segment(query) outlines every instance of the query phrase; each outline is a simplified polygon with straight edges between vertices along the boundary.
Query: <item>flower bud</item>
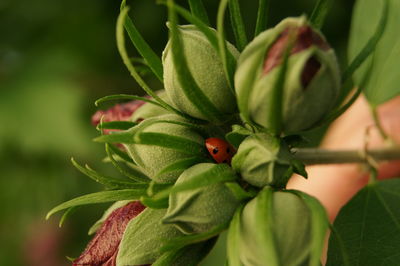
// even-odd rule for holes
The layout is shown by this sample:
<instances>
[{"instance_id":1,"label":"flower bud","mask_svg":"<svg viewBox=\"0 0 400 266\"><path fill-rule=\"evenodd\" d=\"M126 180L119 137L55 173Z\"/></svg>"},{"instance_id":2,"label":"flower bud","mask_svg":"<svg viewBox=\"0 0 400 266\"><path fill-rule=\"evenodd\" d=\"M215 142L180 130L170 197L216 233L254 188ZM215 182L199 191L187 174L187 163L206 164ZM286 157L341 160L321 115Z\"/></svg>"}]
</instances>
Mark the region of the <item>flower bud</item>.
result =
<instances>
[{"instance_id":1,"label":"flower bud","mask_svg":"<svg viewBox=\"0 0 400 266\"><path fill-rule=\"evenodd\" d=\"M153 180L160 183L173 183L185 169L197 163L207 160L207 152L204 142L204 138L194 128L184 124L176 124L179 123L187 123L187 121L176 115L170 114L147 119L128 131L132 133L135 144L124 144L129 154L139 167L141 167L147 176Z\"/></svg>"},{"instance_id":2,"label":"flower bud","mask_svg":"<svg viewBox=\"0 0 400 266\"><path fill-rule=\"evenodd\" d=\"M250 135L241 143L237 152L232 161L232 168L237 171L246 182L258 187L269 185L276 187L284 187L295 169L292 167L298 167L297 164L292 165L295 161L286 144L279 139L264 133L260 133L258 134Z\"/></svg>"},{"instance_id":3,"label":"flower bud","mask_svg":"<svg viewBox=\"0 0 400 266\"><path fill-rule=\"evenodd\" d=\"M186 25L177 27L182 41L183 51L182 53L186 60L189 69L195 81L204 95L219 112L221 116L226 115L230 115L236 112L236 99L229 85L225 75L223 65L217 52L202 32L197 29L195 25ZM210 121L211 118L206 115L200 110L196 106L187 96L185 90L180 83L177 71L172 57L171 44L169 41L163 53L164 85L170 100L174 106L183 112L194 117ZM227 47L234 57L237 57L239 53L232 44L227 43Z\"/></svg>"},{"instance_id":4,"label":"flower bud","mask_svg":"<svg viewBox=\"0 0 400 266\"><path fill-rule=\"evenodd\" d=\"M328 223L327 216L319 202L309 196L302 196L301 192L283 191L274 191L271 187L266 187L252 200L246 204L241 213L238 220L239 224L235 229L239 228L237 231L228 233L234 233L237 240L236 244L231 242L228 238L228 243L238 248L237 252L240 262L244 265L262 266L275 265L295 266L300 265L316 265L315 260L319 266L319 260L322 250L313 250L314 246L322 247ZM315 210L316 214L312 214Z\"/></svg>"},{"instance_id":5,"label":"flower bud","mask_svg":"<svg viewBox=\"0 0 400 266\"><path fill-rule=\"evenodd\" d=\"M332 108L339 94L340 84L340 75L336 57L334 52L321 34L308 23L305 17L289 18L284 20L275 27L260 34L248 45L239 57L237 69L235 75L235 87L237 94L239 108L242 115L247 121L256 123L268 128L268 107L273 100L271 96L282 66L284 55L290 46L290 50L283 85L282 122L283 131L287 134L309 129L322 119Z\"/></svg>"},{"instance_id":6,"label":"flower bud","mask_svg":"<svg viewBox=\"0 0 400 266\"><path fill-rule=\"evenodd\" d=\"M124 233L119 247L119 251L117 257L117 265L135 265L152 264L163 254L160 250L166 241L183 235L178 229L171 225L165 225L160 222L166 211L165 209L154 209L147 208L144 211L128 224Z\"/></svg>"},{"instance_id":7,"label":"flower bud","mask_svg":"<svg viewBox=\"0 0 400 266\"><path fill-rule=\"evenodd\" d=\"M239 203L229 188L222 183L218 183L194 189L171 193L169 199L169 207L167 212L162 221L165 224L173 224L185 234L199 233L206 232L217 226L230 221ZM183 172L177 180L175 185L181 185L190 182L194 178L201 175L205 177L215 178L216 173L220 175L231 175L234 180L236 175L228 165L219 165L211 163L202 163L191 167Z\"/></svg>"}]
</instances>

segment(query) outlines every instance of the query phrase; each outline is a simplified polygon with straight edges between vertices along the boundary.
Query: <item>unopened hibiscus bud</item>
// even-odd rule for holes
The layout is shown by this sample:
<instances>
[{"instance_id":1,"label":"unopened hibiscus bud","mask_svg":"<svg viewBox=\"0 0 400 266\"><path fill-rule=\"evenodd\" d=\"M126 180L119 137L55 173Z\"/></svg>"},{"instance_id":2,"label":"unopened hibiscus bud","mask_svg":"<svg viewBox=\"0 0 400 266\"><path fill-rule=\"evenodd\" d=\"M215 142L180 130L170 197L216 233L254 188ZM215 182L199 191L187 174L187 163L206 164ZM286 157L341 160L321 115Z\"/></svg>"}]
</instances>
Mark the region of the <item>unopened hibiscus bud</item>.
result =
<instances>
[{"instance_id":1,"label":"unopened hibiscus bud","mask_svg":"<svg viewBox=\"0 0 400 266\"><path fill-rule=\"evenodd\" d=\"M173 183L185 169L197 163L207 160L207 151L204 143L204 139L196 129L185 124L186 120L176 115L164 115L145 120L127 132L132 134L134 144L126 144L125 146L129 154L132 158L144 171L153 180L160 183Z\"/></svg>"},{"instance_id":2,"label":"unopened hibiscus bud","mask_svg":"<svg viewBox=\"0 0 400 266\"><path fill-rule=\"evenodd\" d=\"M304 174L301 165L302 164L295 160L289 150L289 147L280 139L264 133L258 133L247 137L240 145L238 150L232 161L232 166L241 176L245 181L255 186L260 187L268 185L280 188L285 187L288 180L294 172L306 175Z\"/></svg>"},{"instance_id":3,"label":"unopened hibiscus bud","mask_svg":"<svg viewBox=\"0 0 400 266\"><path fill-rule=\"evenodd\" d=\"M191 88L184 88L179 80L181 73L178 73L172 57L171 46L171 42L168 43L163 53L164 85L170 100L173 105L183 112L197 118L215 122L220 122L222 117L231 115L236 112L236 102L234 94L228 84L224 71L223 65L217 52L202 32L197 29L195 25L186 25L184 26L179 26L178 29L182 42L183 48L183 54L188 65L189 70L202 93L214 107L219 112L218 117L210 117L203 112L205 111L197 107L190 98L194 95ZM234 57L237 57L239 53L233 45L227 42L227 47ZM189 90L190 95L186 91ZM203 108L207 108L205 104Z\"/></svg>"},{"instance_id":4,"label":"unopened hibiscus bud","mask_svg":"<svg viewBox=\"0 0 400 266\"><path fill-rule=\"evenodd\" d=\"M138 201L130 203L111 212L111 213L104 221L94 237L88 245L82 255L73 261L73 266L94 265L115 265L115 260L118 252L118 248L126 227L128 223L142 212L146 208Z\"/></svg>"},{"instance_id":5,"label":"unopened hibiscus bud","mask_svg":"<svg viewBox=\"0 0 400 266\"><path fill-rule=\"evenodd\" d=\"M237 94L239 108L242 116L248 121L268 128L268 107L273 100L271 96L282 66L286 51L290 48L283 88L282 116L283 120L282 128L285 133L292 133L310 129L332 109L339 94L340 84L340 75L336 57L334 52L320 32L311 26L304 16L297 18L288 18L284 20L275 27L260 34L248 45L239 57L237 69L235 75L235 87Z\"/></svg>"},{"instance_id":6,"label":"unopened hibiscus bud","mask_svg":"<svg viewBox=\"0 0 400 266\"><path fill-rule=\"evenodd\" d=\"M250 265L257 266L280 265L320 265L319 261L328 224L328 220L325 211L319 202L313 198L300 192L286 191L275 191L271 187L266 187L253 199L247 203L239 215L238 219L234 219L233 223L240 223L228 230L235 230L230 232L230 238L227 243L237 249L237 259L241 262L234 265Z\"/></svg>"},{"instance_id":7,"label":"unopened hibiscus bud","mask_svg":"<svg viewBox=\"0 0 400 266\"><path fill-rule=\"evenodd\" d=\"M183 233L187 234L207 232L217 226L229 222L239 204L239 202L228 187L221 183L205 186L199 188L177 192L171 192L169 199L169 207L167 212L162 221L166 224L172 224L179 228ZM182 173L176 182L175 186L183 185L189 182L195 178L203 177L204 178L219 178L215 175L227 175L232 177L231 180L236 178L234 171L227 165L221 165L210 163L202 163L191 167Z\"/></svg>"},{"instance_id":8,"label":"unopened hibiscus bud","mask_svg":"<svg viewBox=\"0 0 400 266\"><path fill-rule=\"evenodd\" d=\"M119 249L117 260L117 265L135 265L152 264L164 253L160 250L167 241L174 238L179 237L183 235L177 228L171 225L167 225L161 224L161 220L167 211L164 209L153 209L147 208L135 219L129 223L124 233Z\"/></svg>"}]
</instances>

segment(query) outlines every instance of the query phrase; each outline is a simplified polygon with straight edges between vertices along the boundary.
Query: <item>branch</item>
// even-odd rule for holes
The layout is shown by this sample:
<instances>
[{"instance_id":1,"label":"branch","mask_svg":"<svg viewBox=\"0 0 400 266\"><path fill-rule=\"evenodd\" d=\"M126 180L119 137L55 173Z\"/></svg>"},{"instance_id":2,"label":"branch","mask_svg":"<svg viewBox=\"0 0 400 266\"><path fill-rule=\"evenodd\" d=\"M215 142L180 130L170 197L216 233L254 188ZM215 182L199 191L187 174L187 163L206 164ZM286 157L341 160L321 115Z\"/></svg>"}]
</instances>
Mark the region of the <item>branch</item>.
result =
<instances>
[{"instance_id":1,"label":"branch","mask_svg":"<svg viewBox=\"0 0 400 266\"><path fill-rule=\"evenodd\" d=\"M306 165L325 164L333 164L356 163L368 163L368 158L371 158L376 161L381 161L400 160L400 148L392 148L372 149L367 151L361 150L330 150L314 148L304 148L300 149L293 149L295 158L301 161Z\"/></svg>"}]
</instances>

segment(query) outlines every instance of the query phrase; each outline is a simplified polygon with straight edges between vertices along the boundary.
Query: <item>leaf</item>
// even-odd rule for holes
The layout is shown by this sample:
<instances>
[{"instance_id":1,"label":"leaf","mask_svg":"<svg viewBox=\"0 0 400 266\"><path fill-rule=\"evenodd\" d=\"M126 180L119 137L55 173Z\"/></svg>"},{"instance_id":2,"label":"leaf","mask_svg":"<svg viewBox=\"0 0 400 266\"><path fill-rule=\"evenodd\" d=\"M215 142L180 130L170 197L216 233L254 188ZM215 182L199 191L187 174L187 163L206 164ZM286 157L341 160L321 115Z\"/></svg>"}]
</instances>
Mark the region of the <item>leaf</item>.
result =
<instances>
[{"instance_id":1,"label":"leaf","mask_svg":"<svg viewBox=\"0 0 400 266\"><path fill-rule=\"evenodd\" d=\"M396 0L358 0L354 8L348 53L350 61L355 62L368 56L365 62L358 68L354 75L354 81L358 86L363 80L370 67L372 67L371 73L364 89L365 94L370 103L374 106L384 103L400 93L400 88L398 85L400 81L400 77L397 72L400 59L400 39L398 34L398 30L400 26L400 2Z\"/></svg>"},{"instance_id":2,"label":"leaf","mask_svg":"<svg viewBox=\"0 0 400 266\"><path fill-rule=\"evenodd\" d=\"M203 4L202 0L189 0L189 3L192 14L199 19L204 23L207 25L209 25L210 24L206 9L205 8Z\"/></svg>"},{"instance_id":3,"label":"leaf","mask_svg":"<svg viewBox=\"0 0 400 266\"><path fill-rule=\"evenodd\" d=\"M119 130L126 130L131 128L138 124L130 121L112 121L110 122L102 122L96 127L100 130L108 129Z\"/></svg>"},{"instance_id":4,"label":"leaf","mask_svg":"<svg viewBox=\"0 0 400 266\"><path fill-rule=\"evenodd\" d=\"M197 266L202 259L208 254L213 247L217 239L216 237L211 239L204 242L184 247L182 249L170 251L165 253L159 258L158 258L156 262L151 265L154 266Z\"/></svg>"},{"instance_id":5,"label":"leaf","mask_svg":"<svg viewBox=\"0 0 400 266\"><path fill-rule=\"evenodd\" d=\"M95 101L95 105L97 106L101 103L108 101L117 100L137 100L147 102L158 106L162 106L160 104L148 98L144 97L137 96L133 95L123 94L118 94L116 95L109 95L101 98Z\"/></svg>"},{"instance_id":6,"label":"leaf","mask_svg":"<svg viewBox=\"0 0 400 266\"><path fill-rule=\"evenodd\" d=\"M138 182L142 182L147 183L151 181L146 175L136 169L131 167L131 172L129 172L122 168L114 158L113 156L113 152L110 147L113 146L107 143L105 145L106 152L108 156L108 157L115 168L122 174L134 181Z\"/></svg>"},{"instance_id":7,"label":"leaf","mask_svg":"<svg viewBox=\"0 0 400 266\"><path fill-rule=\"evenodd\" d=\"M183 169L186 169L195 164L200 163L205 161L205 158L193 157L189 158L187 158L180 160L176 161L173 163L167 166L158 173L157 176L160 176L170 172L172 172Z\"/></svg>"},{"instance_id":8,"label":"leaf","mask_svg":"<svg viewBox=\"0 0 400 266\"><path fill-rule=\"evenodd\" d=\"M244 205L237 209L235 214L229 226L228 234L227 239L227 254L228 258L229 266L241 266L243 265L240 260L239 252L240 248L240 230L241 222L240 224L241 216Z\"/></svg>"},{"instance_id":9,"label":"leaf","mask_svg":"<svg viewBox=\"0 0 400 266\"><path fill-rule=\"evenodd\" d=\"M239 51L241 51L244 49L248 42L245 29L245 26L241 15L239 1L237 0L231 0L229 1L229 5L230 17L233 31L236 41L236 45Z\"/></svg>"},{"instance_id":10,"label":"leaf","mask_svg":"<svg viewBox=\"0 0 400 266\"><path fill-rule=\"evenodd\" d=\"M83 167L76 162L72 157L71 161L74 166L82 173L89 177L95 181L103 185L107 188L112 189L116 189L131 188L136 186L136 184L131 181L126 181L110 177L105 176L98 173L92 169L87 165Z\"/></svg>"},{"instance_id":11,"label":"leaf","mask_svg":"<svg viewBox=\"0 0 400 266\"><path fill-rule=\"evenodd\" d=\"M136 189L129 189L109 191L103 191L89 194L75 198L71 200L65 202L55 207L47 213L46 220L55 213L57 212L71 207L84 205L101 203L117 201L124 200L135 200L139 199L141 195L146 195L147 188L140 188Z\"/></svg>"},{"instance_id":12,"label":"leaf","mask_svg":"<svg viewBox=\"0 0 400 266\"><path fill-rule=\"evenodd\" d=\"M225 137L227 141L231 144L237 149L244 139L248 136L252 134L253 133L249 130L239 125L233 125L232 127L232 131L226 134Z\"/></svg>"},{"instance_id":13,"label":"leaf","mask_svg":"<svg viewBox=\"0 0 400 266\"><path fill-rule=\"evenodd\" d=\"M370 184L356 194L340 211L333 225L334 231L329 240L328 259L327 266L346 265L354 265L373 266L377 265L394 266L399 264L400 256L400 210L399 206L400 198L400 179L392 179Z\"/></svg>"},{"instance_id":14,"label":"leaf","mask_svg":"<svg viewBox=\"0 0 400 266\"><path fill-rule=\"evenodd\" d=\"M184 117L191 118L177 110L171 106L159 97L148 85L137 72L129 57L125 45L124 26L127 16L129 9L130 8L124 7L124 0L122 3L122 9L118 18L116 28L116 33L117 47L123 62L129 71L131 75L143 89L143 90L163 107L168 110Z\"/></svg>"},{"instance_id":15,"label":"leaf","mask_svg":"<svg viewBox=\"0 0 400 266\"><path fill-rule=\"evenodd\" d=\"M143 57L147 64L160 81L163 81L163 68L160 57L154 52L141 35L128 15L125 20L124 26L133 44L140 54ZM121 12L125 7L127 1L123 0L121 4Z\"/></svg>"},{"instance_id":16,"label":"leaf","mask_svg":"<svg viewBox=\"0 0 400 266\"><path fill-rule=\"evenodd\" d=\"M228 83L232 89L234 86L234 82L233 80L234 74L236 67L236 60L232 59L234 58L230 56L229 55L224 34L224 17L227 5L229 0L221 0L220 3L218 10L217 17L217 34L219 53L224 67L225 73Z\"/></svg>"},{"instance_id":17,"label":"leaf","mask_svg":"<svg viewBox=\"0 0 400 266\"><path fill-rule=\"evenodd\" d=\"M72 208L68 208L64 213L61 218L59 222L59 227L61 228L69 216L70 216L75 212L78 207L70 207Z\"/></svg>"},{"instance_id":18,"label":"leaf","mask_svg":"<svg viewBox=\"0 0 400 266\"><path fill-rule=\"evenodd\" d=\"M164 241L166 243L162 246L161 251L163 252L170 251L168 250L178 249L191 244L201 242L212 238L218 235L223 231L229 226L229 222L222 224L215 227L209 231L207 232L196 234L186 235L179 237L174 238Z\"/></svg>"},{"instance_id":19,"label":"leaf","mask_svg":"<svg viewBox=\"0 0 400 266\"><path fill-rule=\"evenodd\" d=\"M269 12L271 0L259 0L259 4L258 9L256 24L254 36L255 37L258 35L267 28L267 20Z\"/></svg>"},{"instance_id":20,"label":"leaf","mask_svg":"<svg viewBox=\"0 0 400 266\"><path fill-rule=\"evenodd\" d=\"M318 0L318 1L314 8L310 17L310 20L313 25L317 28L322 28L324 22L327 14L329 11L333 3L333 0Z\"/></svg>"},{"instance_id":21,"label":"leaf","mask_svg":"<svg viewBox=\"0 0 400 266\"><path fill-rule=\"evenodd\" d=\"M199 188L215 184L222 182L232 181L237 179L235 172L226 164L214 164L210 169L199 173L198 175L194 175L191 179L179 184L175 184L172 188L159 192L154 198L161 198L168 197L173 191L174 193Z\"/></svg>"},{"instance_id":22,"label":"leaf","mask_svg":"<svg viewBox=\"0 0 400 266\"><path fill-rule=\"evenodd\" d=\"M135 164L133 160L130 158L128 154L120 149L113 145L109 145L110 150L119 157L127 163Z\"/></svg>"},{"instance_id":23,"label":"leaf","mask_svg":"<svg viewBox=\"0 0 400 266\"><path fill-rule=\"evenodd\" d=\"M195 80L192 74L189 69L188 64L184 55L183 51L184 51L182 42L181 38L177 24L177 17L175 11L175 9L171 7L175 5L173 0L168 0L169 5L168 6L169 13L168 18L170 25L169 27L170 31L170 42L171 51L176 73L180 73L177 76L178 80L181 85L185 95L187 98L199 111L201 113L211 121L218 121L222 119L221 114L218 109L203 92Z\"/></svg>"}]
</instances>

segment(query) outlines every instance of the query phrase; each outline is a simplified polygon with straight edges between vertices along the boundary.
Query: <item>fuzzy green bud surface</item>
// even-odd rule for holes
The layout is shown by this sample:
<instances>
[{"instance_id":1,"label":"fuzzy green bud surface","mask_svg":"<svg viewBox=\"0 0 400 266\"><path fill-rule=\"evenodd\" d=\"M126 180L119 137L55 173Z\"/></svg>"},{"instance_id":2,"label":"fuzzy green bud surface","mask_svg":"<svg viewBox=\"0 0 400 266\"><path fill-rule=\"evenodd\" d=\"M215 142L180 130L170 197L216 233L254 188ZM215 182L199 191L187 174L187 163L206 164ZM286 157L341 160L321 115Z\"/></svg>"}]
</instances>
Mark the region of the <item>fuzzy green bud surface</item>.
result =
<instances>
[{"instance_id":1,"label":"fuzzy green bud surface","mask_svg":"<svg viewBox=\"0 0 400 266\"><path fill-rule=\"evenodd\" d=\"M303 16L298 18L288 18L280 22L277 26L258 35L244 50L239 57L237 69L235 75L235 85L238 101L238 106L243 118L249 122L268 127L268 107L273 100L271 96L282 68L285 54L288 52L287 68L285 74L283 86L282 119L282 129L287 134L310 129L326 115L332 109L339 94L340 86L340 75L337 60L334 52L320 32L313 28Z\"/></svg>"},{"instance_id":2,"label":"fuzzy green bud surface","mask_svg":"<svg viewBox=\"0 0 400 266\"><path fill-rule=\"evenodd\" d=\"M274 191L271 187L266 187L260 192L258 196L246 204L242 211L239 220L239 231L236 232L239 258L242 265L262 266L275 265L295 266L304 265L319 265L320 250L313 250L313 244L317 243L322 247L328 223L324 212L316 220L312 212L309 202L320 205L316 200L309 197L303 197L290 191ZM316 235L314 230L317 226L322 230ZM310 255L315 251L319 254ZM309 263L312 256L313 263Z\"/></svg>"},{"instance_id":3,"label":"fuzzy green bud surface","mask_svg":"<svg viewBox=\"0 0 400 266\"><path fill-rule=\"evenodd\" d=\"M145 103L136 110L132 115L130 120L134 122L139 122L146 119L166 114L170 113L170 112L163 108L159 106L155 105L151 103ZM168 103L168 98L166 94L165 90L164 90L157 93L160 98Z\"/></svg>"},{"instance_id":4,"label":"fuzzy green bud surface","mask_svg":"<svg viewBox=\"0 0 400 266\"><path fill-rule=\"evenodd\" d=\"M165 217L163 219L163 223L168 224L172 224L179 228L183 233L187 234L207 232L217 226L229 222L240 202L235 197L229 188L222 183L218 183L198 188L172 193L169 198L169 207ZM236 178L234 171L227 165L208 163L202 163L191 167L182 173L176 182L176 185L181 185L190 182L194 178L204 176L204 178L216 178L216 175L230 175L232 180Z\"/></svg>"},{"instance_id":5,"label":"fuzzy green bud surface","mask_svg":"<svg viewBox=\"0 0 400 266\"><path fill-rule=\"evenodd\" d=\"M198 30L196 26L192 25L177 26L182 42L183 50L182 52L187 62L190 73L200 89L200 93L204 95L215 109L219 112L219 116L230 115L236 112L236 102L234 94L232 90L229 86L224 71L223 65L217 52L202 32ZM179 74L176 69L171 50L172 42L170 41L167 45L163 53L164 85L171 103L183 112L194 117L210 121L215 119L206 115L191 99L191 97L198 97L193 93L192 88L184 88L181 84ZM227 43L228 49L235 58L239 53L233 45Z\"/></svg>"},{"instance_id":6,"label":"fuzzy green bud surface","mask_svg":"<svg viewBox=\"0 0 400 266\"><path fill-rule=\"evenodd\" d=\"M232 167L241 175L244 180L254 186L261 187L268 185L279 187L284 187L293 172L292 165L294 159L287 145L279 139L264 133L258 133L247 137L240 145L238 150L232 160Z\"/></svg>"},{"instance_id":7,"label":"fuzzy green bud surface","mask_svg":"<svg viewBox=\"0 0 400 266\"><path fill-rule=\"evenodd\" d=\"M204 145L204 138L193 128L185 124L187 121L176 115L164 115L145 120L131 129L135 144L126 144L125 146L129 154L139 167L141 167L148 176L153 180L160 183L173 183L185 169L195 164L206 160L207 156L207 152Z\"/></svg>"}]
</instances>

